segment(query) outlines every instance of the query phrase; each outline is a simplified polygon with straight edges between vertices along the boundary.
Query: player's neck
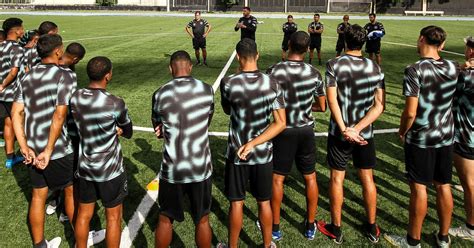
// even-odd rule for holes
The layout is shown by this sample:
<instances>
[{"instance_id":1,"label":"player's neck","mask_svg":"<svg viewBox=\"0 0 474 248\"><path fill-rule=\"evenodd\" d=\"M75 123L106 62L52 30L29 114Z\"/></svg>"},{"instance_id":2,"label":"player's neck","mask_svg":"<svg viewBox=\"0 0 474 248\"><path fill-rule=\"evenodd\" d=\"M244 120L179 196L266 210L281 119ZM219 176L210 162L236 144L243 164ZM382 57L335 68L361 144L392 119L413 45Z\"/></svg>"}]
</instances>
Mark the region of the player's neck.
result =
<instances>
[{"instance_id":1,"label":"player's neck","mask_svg":"<svg viewBox=\"0 0 474 248\"><path fill-rule=\"evenodd\" d=\"M68 54L64 54L62 58L60 59L59 64L60 65L64 65L69 66L73 64L73 59L70 57L66 55Z\"/></svg>"},{"instance_id":2,"label":"player's neck","mask_svg":"<svg viewBox=\"0 0 474 248\"><path fill-rule=\"evenodd\" d=\"M59 65L59 58L50 56L50 57L43 58L41 61L42 64L50 64Z\"/></svg>"},{"instance_id":3,"label":"player's neck","mask_svg":"<svg viewBox=\"0 0 474 248\"><path fill-rule=\"evenodd\" d=\"M428 47L428 46L426 47L420 48L420 53L419 53L422 58L431 58L435 60L441 59L439 54L438 49L437 47Z\"/></svg>"},{"instance_id":4,"label":"player's neck","mask_svg":"<svg viewBox=\"0 0 474 248\"><path fill-rule=\"evenodd\" d=\"M106 89L106 85L108 84L104 81L90 81L89 84L88 88L95 89Z\"/></svg>"},{"instance_id":5,"label":"player's neck","mask_svg":"<svg viewBox=\"0 0 474 248\"><path fill-rule=\"evenodd\" d=\"M288 55L288 56L287 60L296 61L303 61L305 56L305 52L304 54L301 54L291 53L291 51Z\"/></svg>"},{"instance_id":6,"label":"player's neck","mask_svg":"<svg viewBox=\"0 0 474 248\"><path fill-rule=\"evenodd\" d=\"M241 63L240 66L240 70L243 72L249 72L258 71L258 68L257 61L249 61L251 62Z\"/></svg>"},{"instance_id":7,"label":"player's neck","mask_svg":"<svg viewBox=\"0 0 474 248\"><path fill-rule=\"evenodd\" d=\"M190 73L186 71L179 71L173 74L173 78L178 78L187 77L191 77Z\"/></svg>"},{"instance_id":8,"label":"player's neck","mask_svg":"<svg viewBox=\"0 0 474 248\"><path fill-rule=\"evenodd\" d=\"M362 56L362 51L360 50L347 50L345 53L345 54L353 56L358 56L358 57Z\"/></svg>"},{"instance_id":9,"label":"player's neck","mask_svg":"<svg viewBox=\"0 0 474 248\"><path fill-rule=\"evenodd\" d=\"M19 38L18 38L16 34L9 34L8 36L7 34L6 40L11 41L18 41Z\"/></svg>"}]
</instances>

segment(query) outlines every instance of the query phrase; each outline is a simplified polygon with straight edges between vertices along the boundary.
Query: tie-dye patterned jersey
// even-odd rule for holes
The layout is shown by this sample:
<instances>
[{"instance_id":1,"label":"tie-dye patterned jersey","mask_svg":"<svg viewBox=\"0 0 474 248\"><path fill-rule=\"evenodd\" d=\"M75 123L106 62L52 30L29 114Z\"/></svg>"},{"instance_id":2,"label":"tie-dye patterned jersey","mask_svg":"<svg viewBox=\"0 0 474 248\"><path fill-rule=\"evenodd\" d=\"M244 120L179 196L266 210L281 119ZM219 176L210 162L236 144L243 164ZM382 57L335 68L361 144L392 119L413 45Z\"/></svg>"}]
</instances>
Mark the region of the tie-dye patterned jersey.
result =
<instances>
[{"instance_id":1,"label":"tie-dye patterned jersey","mask_svg":"<svg viewBox=\"0 0 474 248\"><path fill-rule=\"evenodd\" d=\"M39 64L30 70L23 79L15 95L15 102L24 103L25 121L25 131L28 144L37 154L42 153L47 144L54 112L57 106L68 106L71 97L77 86L77 81L73 78L69 72L54 64ZM66 123L64 123L61 133L56 142L52 153L51 160L62 158L72 153L73 151L69 137L67 132Z\"/></svg>"},{"instance_id":2,"label":"tie-dye patterned jersey","mask_svg":"<svg viewBox=\"0 0 474 248\"><path fill-rule=\"evenodd\" d=\"M23 77L24 73L24 67L23 65L25 49L19 45L16 41L6 40L1 43L0 47L1 69L0 74L2 82L7 76L10 72L12 68L16 67L20 69L19 70L17 76L0 94L0 101L9 102L13 102L15 94L19 85L19 80Z\"/></svg>"},{"instance_id":3,"label":"tie-dye patterned jersey","mask_svg":"<svg viewBox=\"0 0 474 248\"><path fill-rule=\"evenodd\" d=\"M237 154L238 149L243 145L260 135L266 130L271 123L272 111L285 108L285 101L281 87L275 79L258 71L253 72L241 72L237 74L226 77L220 82L221 98L221 103L224 109L230 109L230 124L226 158L236 164L248 165L265 164L271 162L273 158L273 148L271 140L255 147L253 151L247 156L247 160L240 160Z\"/></svg>"},{"instance_id":4,"label":"tie-dye patterned jersey","mask_svg":"<svg viewBox=\"0 0 474 248\"><path fill-rule=\"evenodd\" d=\"M378 89L385 89L384 76L379 66L373 61L367 58L349 55L345 55L328 61L325 77L327 87L337 87L337 99L344 123L348 127L353 127L367 114L374 103L375 97L375 91ZM342 136L335 120L331 116L329 128L329 133L342 139ZM362 130L360 134L365 139L369 139L373 138L373 127L370 125Z\"/></svg>"},{"instance_id":5,"label":"tie-dye patterned jersey","mask_svg":"<svg viewBox=\"0 0 474 248\"><path fill-rule=\"evenodd\" d=\"M418 97L418 106L415 120L412 126L406 135L406 142L421 148L435 148L452 145L454 136L454 126L452 110L452 104L459 73L459 67L457 62L443 59L435 60L431 58L422 58L414 64L407 67L405 71L403 90L404 97Z\"/></svg>"},{"instance_id":6,"label":"tie-dye patterned jersey","mask_svg":"<svg viewBox=\"0 0 474 248\"><path fill-rule=\"evenodd\" d=\"M25 58L24 63L26 67L30 69L41 62L41 59L38 54L36 46L25 50Z\"/></svg>"},{"instance_id":7,"label":"tie-dye patterned jersey","mask_svg":"<svg viewBox=\"0 0 474 248\"><path fill-rule=\"evenodd\" d=\"M459 77L456 91L454 104L455 130L455 141L462 144L466 145L470 147L474 147L474 70L473 68L462 71Z\"/></svg>"},{"instance_id":8,"label":"tie-dye patterned jersey","mask_svg":"<svg viewBox=\"0 0 474 248\"><path fill-rule=\"evenodd\" d=\"M314 97L325 96L324 85L320 72L311 65L300 61L287 61L278 63L267 70L267 73L277 80L280 85L284 95L286 106L286 118L287 128L294 128L314 125L314 120L311 109Z\"/></svg>"},{"instance_id":9,"label":"tie-dye patterned jersey","mask_svg":"<svg viewBox=\"0 0 474 248\"><path fill-rule=\"evenodd\" d=\"M120 175L124 172L122 152L116 129L118 126L124 130L131 130L132 123L129 117L127 107L122 99L109 93L104 89L98 89L87 88L78 90L72 95L70 108L79 132L80 139L78 167L79 177L96 182L103 182L111 180Z\"/></svg>"},{"instance_id":10,"label":"tie-dye patterned jersey","mask_svg":"<svg viewBox=\"0 0 474 248\"><path fill-rule=\"evenodd\" d=\"M191 183L204 181L210 177L212 173L212 166L211 155L208 136L208 129L214 109L214 93L211 86L199 80L189 77L178 77L167 83L154 93L152 101L152 118L153 126L163 125L162 129L164 140L164 145L163 158L159 175L160 179L165 180L171 183Z\"/></svg>"}]
</instances>

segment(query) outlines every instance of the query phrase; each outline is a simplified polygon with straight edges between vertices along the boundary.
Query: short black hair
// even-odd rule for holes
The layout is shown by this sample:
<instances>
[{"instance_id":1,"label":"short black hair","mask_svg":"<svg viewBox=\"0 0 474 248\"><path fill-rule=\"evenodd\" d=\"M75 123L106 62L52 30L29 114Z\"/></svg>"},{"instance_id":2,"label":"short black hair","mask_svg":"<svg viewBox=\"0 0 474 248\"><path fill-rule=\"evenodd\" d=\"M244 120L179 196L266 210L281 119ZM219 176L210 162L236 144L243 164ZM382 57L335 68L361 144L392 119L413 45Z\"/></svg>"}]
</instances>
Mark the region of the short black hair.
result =
<instances>
[{"instance_id":1,"label":"short black hair","mask_svg":"<svg viewBox=\"0 0 474 248\"><path fill-rule=\"evenodd\" d=\"M51 54L54 50L55 49L61 46L62 46L62 38L60 35L54 34L41 35L37 43L37 48L38 54L40 58L45 58L51 55Z\"/></svg>"},{"instance_id":2,"label":"short black hair","mask_svg":"<svg viewBox=\"0 0 474 248\"><path fill-rule=\"evenodd\" d=\"M364 28L357 24L355 24L346 28L345 32L344 33L345 42L349 50L361 50L363 46L367 39L367 34Z\"/></svg>"},{"instance_id":3,"label":"short black hair","mask_svg":"<svg viewBox=\"0 0 474 248\"><path fill-rule=\"evenodd\" d=\"M183 50L178 50L171 55L170 60L170 65L171 65L177 62L182 61L188 61L186 62L192 63L191 58L188 52L187 52Z\"/></svg>"},{"instance_id":4,"label":"short black hair","mask_svg":"<svg viewBox=\"0 0 474 248\"><path fill-rule=\"evenodd\" d=\"M45 21L41 23L38 29L38 30L41 36L42 35L47 34L51 31L58 28L58 26L53 22L49 21Z\"/></svg>"},{"instance_id":5,"label":"short black hair","mask_svg":"<svg viewBox=\"0 0 474 248\"><path fill-rule=\"evenodd\" d=\"M86 51L84 47L79 43L75 42L73 42L67 46L66 51L67 53L72 55L80 59L82 59L85 55Z\"/></svg>"},{"instance_id":6,"label":"short black hair","mask_svg":"<svg viewBox=\"0 0 474 248\"><path fill-rule=\"evenodd\" d=\"M317 13L313 15L316 16L320 17L320 15L321 14Z\"/></svg>"},{"instance_id":7,"label":"short black hair","mask_svg":"<svg viewBox=\"0 0 474 248\"><path fill-rule=\"evenodd\" d=\"M294 33L293 33L290 38L290 42L289 47L290 47L290 51L298 54L302 54L306 52L310 43L310 37L306 32L302 31L298 31Z\"/></svg>"},{"instance_id":8,"label":"short black hair","mask_svg":"<svg viewBox=\"0 0 474 248\"><path fill-rule=\"evenodd\" d=\"M237 43L236 48L237 53L240 57L245 58L255 58L257 55L257 45L255 41L251 39L247 38L245 38L243 39Z\"/></svg>"},{"instance_id":9,"label":"short black hair","mask_svg":"<svg viewBox=\"0 0 474 248\"><path fill-rule=\"evenodd\" d=\"M369 17L371 16L376 17L376 14L375 13L371 13L370 12Z\"/></svg>"},{"instance_id":10,"label":"short black hair","mask_svg":"<svg viewBox=\"0 0 474 248\"><path fill-rule=\"evenodd\" d=\"M6 34L8 34L10 30L17 27L21 27L23 23L23 21L21 19L13 17L14 18L9 18L4 21L2 27L2 28Z\"/></svg>"},{"instance_id":11,"label":"short black hair","mask_svg":"<svg viewBox=\"0 0 474 248\"><path fill-rule=\"evenodd\" d=\"M112 63L110 59L104 56L99 56L95 57L90 60L89 61L87 65L87 74L90 80L95 81L99 81L103 79L107 73L110 73L112 69Z\"/></svg>"},{"instance_id":12,"label":"short black hair","mask_svg":"<svg viewBox=\"0 0 474 248\"><path fill-rule=\"evenodd\" d=\"M447 34L446 33L441 27L431 25L424 28L420 30L420 36L423 36L425 39L427 44L431 45L440 46L446 39Z\"/></svg>"},{"instance_id":13,"label":"short black hair","mask_svg":"<svg viewBox=\"0 0 474 248\"><path fill-rule=\"evenodd\" d=\"M246 6L242 8L245 10L248 10L250 12L251 11L250 7Z\"/></svg>"},{"instance_id":14,"label":"short black hair","mask_svg":"<svg viewBox=\"0 0 474 248\"><path fill-rule=\"evenodd\" d=\"M195 11L195 14L197 14L201 15L201 11Z\"/></svg>"},{"instance_id":15,"label":"short black hair","mask_svg":"<svg viewBox=\"0 0 474 248\"><path fill-rule=\"evenodd\" d=\"M293 18L293 16L292 15L288 15L287 18Z\"/></svg>"}]
</instances>

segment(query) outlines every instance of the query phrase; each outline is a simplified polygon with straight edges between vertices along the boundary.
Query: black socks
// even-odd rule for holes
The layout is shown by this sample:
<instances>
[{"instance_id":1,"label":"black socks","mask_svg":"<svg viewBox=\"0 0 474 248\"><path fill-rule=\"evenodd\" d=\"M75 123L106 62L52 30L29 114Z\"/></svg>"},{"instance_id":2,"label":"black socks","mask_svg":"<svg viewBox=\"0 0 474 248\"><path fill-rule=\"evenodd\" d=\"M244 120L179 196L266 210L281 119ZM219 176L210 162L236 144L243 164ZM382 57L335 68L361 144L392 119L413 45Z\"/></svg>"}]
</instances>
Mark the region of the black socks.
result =
<instances>
[{"instance_id":1,"label":"black socks","mask_svg":"<svg viewBox=\"0 0 474 248\"><path fill-rule=\"evenodd\" d=\"M420 240L413 239L410 235L407 234L407 243L411 246L418 246L416 245L420 244Z\"/></svg>"}]
</instances>

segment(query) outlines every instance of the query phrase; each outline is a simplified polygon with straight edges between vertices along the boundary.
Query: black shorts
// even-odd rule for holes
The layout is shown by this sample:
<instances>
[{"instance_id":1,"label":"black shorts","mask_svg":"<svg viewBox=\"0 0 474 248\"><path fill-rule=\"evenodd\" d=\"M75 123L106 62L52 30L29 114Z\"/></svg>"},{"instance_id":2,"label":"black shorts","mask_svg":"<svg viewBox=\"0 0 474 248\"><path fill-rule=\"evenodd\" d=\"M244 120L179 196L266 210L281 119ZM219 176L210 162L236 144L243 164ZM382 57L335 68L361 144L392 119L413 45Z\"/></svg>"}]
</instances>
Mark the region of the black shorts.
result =
<instances>
[{"instance_id":1,"label":"black shorts","mask_svg":"<svg viewBox=\"0 0 474 248\"><path fill-rule=\"evenodd\" d=\"M196 38L196 37L192 39L193 44L193 48L196 50L201 49L205 49L206 47L206 38L202 37L200 38Z\"/></svg>"},{"instance_id":2,"label":"black shorts","mask_svg":"<svg viewBox=\"0 0 474 248\"><path fill-rule=\"evenodd\" d=\"M285 52L289 50L289 38L284 38L282 42L282 50L285 51Z\"/></svg>"},{"instance_id":3,"label":"black shorts","mask_svg":"<svg viewBox=\"0 0 474 248\"><path fill-rule=\"evenodd\" d=\"M229 201L240 201L246 199L246 189L248 181L250 181L250 193L255 197L257 201L266 201L271 199L272 193L272 186L273 180L272 178L273 166L272 162L266 164L250 165L237 165L227 159L225 169L225 194Z\"/></svg>"},{"instance_id":4,"label":"black shorts","mask_svg":"<svg viewBox=\"0 0 474 248\"><path fill-rule=\"evenodd\" d=\"M126 173L124 172L118 176L108 181L103 182L99 182L89 181L83 178L79 178L77 183L79 199L79 203L93 203L100 199L101 199L102 203L105 208L112 208L117 206L122 203L125 198L128 194L128 189Z\"/></svg>"},{"instance_id":5,"label":"black shorts","mask_svg":"<svg viewBox=\"0 0 474 248\"><path fill-rule=\"evenodd\" d=\"M73 153L62 158L50 161L47 167L43 170L38 169L33 166L28 166L28 169L31 182L33 188L41 188L48 187L52 191L59 190L64 188L73 184L74 176L73 163L74 157Z\"/></svg>"},{"instance_id":6,"label":"black shorts","mask_svg":"<svg viewBox=\"0 0 474 248\"><path fill-rule=\"evenodd\" d=\"M368 40L366 43L366 50L364 50L368 53L371 53L380 54L381 42L381 40L379 39L377 40Z\"/></svg>"},{"instance_id":7,"label":"black shorts","mask_svg":"<svg viewBox=\"0 0 474 248\"><path fill-rule=\"evenodd\" d=\"M297 168L304 175L315 173L316 155L316 148L314 132L311 126L295 128L288 128L273 139L273 172L282 175L288 175L290 172L294 161Z\"/></svg>"},{"instance_id":8,"label":"black shorts","mask_svg":"<svg viewBox=\"0 0 474 248\"><path fill-rule=\"evenodd\" d=\"M336 47L336 51L340 53L341 52L344 50L345 50L345 41L342 39L338 39L337 42Z\"/></svg>"},{"instance_id":9,"label":"black shorts","mask_svg":"<svg viewBox=\"0 0 474 248\"><path fill-rule=\"evenodd\" d=\"M322 44L321 36L317 36L315 37L311 37L310 40L310 48L311 50L315 49L319 52L321 48L321 42Z\"/></svg>"},{"instance_id":10,"label":"black shorts","mask_svg":"<svg viewBox=\"0 0 474 248\"><path fill-rule=\"evenodd\" d=\"M0 118L5 119L3 118L11 117L11 113L13 102L8 102L0 101ZM3 131L3 126L2 129Z\"/></svg>"},{"instance_id":11,"label":"black shorts","mask_svg":"<svg viewBox=\"0 0 474 248\"><path fill-rule=\"evenodd\" d=\"M373 138L365 140L369 143L363 146L355 144L342 140L337 137L330 134L328 137L327 148L327 161L329 166L333 169L342 171L346 170L347 164L351 154L352 155L353 163L354 167L358 169L372 169L376 166L376 161L375 146Z\"/></svg>"},{"instance_id":12,"label":"black shorts","mask_svg":"<svg viewBox=\"0 0 474 248\"><path fill-rule=\"evenodd\" d=\"M420 148L412 144L405 143L405 154L406 174L409 180L420 184L429 185L433 183L433 181L443 184L451 183L452 175L452 163L453 145L446 146L438 148Z\"/></svg>"},{"instance_id":13,"label":"black shorts","mask_svg":"<svg viewBox=\"0 0 474 248\"><path fill-rule=\"evenodd\" d=\"M454 153L466 159L473 160L474 160L474 148L472 147L467 146L467 145L455 142L454 145Z\"/></svg>"},{"instance_id":14,"label":"black shorts","mask_svg":"<svg viewBox=\"0 0 474 248\"><path fill-rule=\"evenodd\" d=\"M180 222L184 221L184 202L185 194L187 195L190 203L190 210L194 223L198 224L201 218L209 214L211 209L212 197L212 182L211 177L201 182L180 184L170 183L164 180L159 180L159 193L158 200L160 208L160 214L169 217L172 221L176 220Z\"/></svg>"}]
</instances>

